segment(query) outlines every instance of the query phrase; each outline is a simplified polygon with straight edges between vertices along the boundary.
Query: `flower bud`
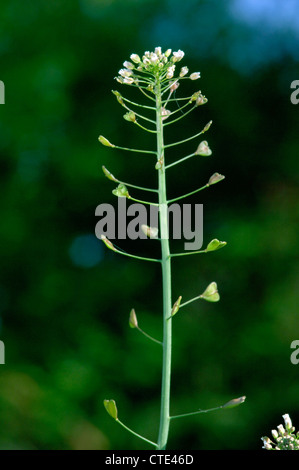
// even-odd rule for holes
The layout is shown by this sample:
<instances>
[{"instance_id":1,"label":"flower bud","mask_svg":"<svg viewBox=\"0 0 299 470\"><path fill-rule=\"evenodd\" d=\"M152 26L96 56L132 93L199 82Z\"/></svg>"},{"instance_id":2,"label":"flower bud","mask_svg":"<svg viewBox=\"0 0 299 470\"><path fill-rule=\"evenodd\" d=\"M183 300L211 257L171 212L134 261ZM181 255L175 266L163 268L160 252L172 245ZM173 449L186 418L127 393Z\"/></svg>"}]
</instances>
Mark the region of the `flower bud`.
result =
<instances>
[{"instance_id":1,"label":"flower bud","mask_svg":"<svg viewBox=\"0 0 299 470\"><path fill-rule=\"evenodd\" d=\"M173 81L175 82L171 83L170 90L172 94L179 86L179 85L178 81Z\"/></svg>"},{"instance_id":2,"label":"flower bud","mask_svg":"<svg viewBox=\"0 0 299 470\"><path fill-rule=\"evenodd\" d=\"M118 91L114 90L112 90L112 92L116 97L118 102L123 106L124 106L124 102L123 101L122 96Z\"/></svg>"},{"instance_id":3,"label":"flower bud","mask_svg":"<svg viewBox=\"0 0 299 470\"><path fill-rule=\"evenodd\" d=\"M204 252L215 251L225 246L226 246L227 242L221 241L220 241L217 239L213 239L207 246Z\"/></svg>"},{"instance_id":4,"label":"flower bud","mask_svg":"<svg viewBox=\"0 0 299 470\"><path fill-rule=\"evenodd\" d=\"M286 429L288 431L292 429L292 422L290 418L289 414L286 414L282 416L284 420Z\"/></svg>"},{"instance_id":5,"label":"flower bud","mask_svg":"<svg viewBox=\"0 0 299 470\"><path fill-rule=\"evenodd\" d=\"M200 72L195 72L189 75L191 76L189 78L192 80L196 80L200 78Z\"/></svg>"},{"instance_id":6,"label":"flower bud","mask_svg":"<svg viewBox=\"0 0 299 470\"><path fill-rule=\"evenodd\" d=\"M127 61L126 60L123 64L125 68L130 69L134 69L134 64L130 63L132 62Z\"/></svg>"},{"instance_id":7,"label":"flower bud","mask_svg":"<svg viewBox=\"0 0 299 470\"><path fill-rule=\"evenodd\" d=\"M162 110L161 114L162 116L162 120L164 120L168 118L171 113L171 111L166 109L166 108L163 107Z\"/></svg>"},{"instance_id":8,"label":"flower bud","mask_svg":"<svg viewBox=\"0 0 299 470\"><path fill-rule=\"evenodd\" d=\"M212 119L211 121L208 122L210 123L207 123L202 132L204 132L208 131L212 123Z\"/></svg>"},{"instance_id":9,"label":"flower bud","mask_svg":"<svg viewBox=\"0 0 299 470\"><path fill-rule=\"evenodd\" d=\"M118 420L118 414L116 404L114 400L109 400L105 399L104 401L104 405L106 410L111 417L116 420Z\"/></svg>"},{"instance_id":10,"label":"flower bud","mask_svg":"<svg viewBox=\"0 0 299 470\"><path fill-rule=\"evenodd\" d=\"M118 181L112 174L109 170L107 170L105 166L102 166L102 169L105 176L109 179L115 182L119 182Z\"/></svg>"},{"instance_id":11,"label":"flower bud","mask_svg":"<svg viewBox=\"0 0 299 470\"><path fill-rule=\"evenodd\" d=\"M117 196L118 197L129 197L129 193L126 186L123 184L119 184L117 188L112 191L112 194Z\"/></svg>"},{"instance_id":12,"label":"flower bud","mask_svg":"<svg viewBox=\"0 0 299 470\"><path fill-rule=\"evenodd\" d=\"M129 320L129 326L132 328L138 328L138 323L136 314L134 309L132 309L130 313Z\"/></svg>"},{"instance_id":13,"label":"flower bud","mask_svg":"<svg viewBox=\"0 0 299 470\"><path fill-rule=\"evenodd\" d=\"M142 224L141 227L142 232L148 237L151 238L157 238L158 234L158 228L154 227L150 227L144 224Z\"/></svg>"},{"instance_id":14,"label":"flower bud","mask_svg":"<svg viewBox=\"0 0 299 470\"><path fill-rule=\"evenodd\" d=\"M211 302L215 302L219 301L220 297L217 289L217 285L216 282L213 282L209 284L209 285L200 297L201 298L207 301Z\"/></svg>"},{"instance_id":15,"label":"flower bud","mask_svg":"<svg viewBox=\"0 0 299 470\"><path fill-rule=\"evenodd\" d=\"M136 63L136 64L141 62L141 60L139 56L140 55L135 54L131 54L131 56L130 57L133 62Z\"/></svg>"},{"instance_id":16,"label":"flower bud","mask_svg":"<svg viewBox=\"0 0 299 470\"><path fill-rule=\"evenodd\" d=\"M110 240L109 241L105 235L101 235L101 238L103 242L104 242L107 247L108 248L116 252L117 251L116 249Z\"/></svg>"},{"instance_id":17,"label":"flower bud","mask_svg":"<svg viewBox=\"0 0 299 470\"><path fill-rule=\"evenodd\" d=\"M125 120L129 121L130 122L134 122L135 124L136 120L136 116L134 112L132 111L127 112L124 116L123 116Z\"/></svg>"},{"instance_id":18,"label":"flower bud","mask_svg":"<svg viewBox=\"0 0 299 470\"><path fill-rule=\"evenodd\" d=\"M180 307L181 299L182 301L182 296L179 296L179 297L175 303L174 304L171 311L171 317L173 317L178 311Z\"/></svg>"},{"instance_id":19,"label":"flower bud","mask_svg":"<svg viewBox=\"0 0 299 470\"><path fill-rule=\"evenodd\" d=\"M172 49L167 49L165 53L164 54L167 58L171 55Z\"/></svg>"},{"instance_id":20,"label":"flower bud","mask_svg":"<svg viewBox=\"0 0 299 470\"><path fill-rule=\"evenodd\" d=\"M105 146L111 147L115 147L115 145L111 144L104 136L100 135L98 139L101 144Z\"/></svg>"},{"instance_id":21,"label":"flower bud","mask_svg":"<svg viewBox=\"0 0 299 470\"><path fill-rule=\"evenodd\" d=\"M189 71L188 67L184 66L183 68L182 66L179 76L181 77L185 76L188 72Z\"/></svg>"},{"instance_id":22,"label":"flower bud","mask_svg":"<svg viewBox=\"0 0 299 470\"><path fill-rule=\"evenodd\" d=\"M171 79L173 77L175 69L175 65L171 65L173 66L168 67L167 71L166 78Z\"/></svg>"},{"instance_id":23,"label":"flower bud","mask_svg":"<svg viewBox=\"0 0 299 470\"><path fill-rule=\"evenodd\" d=\"M157 162L155 166L155 169L158 170L162 168L163 164L163 157L161 157Z\"/></svg>"},{"instance_id":24,"label":"flower bud","mask_svg":"<svg viewBox=\"0 0 299 470\"><path fill-rule=\"evenodd\" d=\"M210 178L208 184L209 185L215 184L219 182L225 178L226 177L218 173L214 173Z\"/></svg>"},{"instance_id":25,"label":"flower bud","mask_svg":"<svg viewBox=\"0 0 299 470\"><path fill-rule=\"evenodd\" d=\"M222 408L232 408L237 406L241 404L245 401L246 397L247 396L244 396L234 399L231 400L222 406Z\"/></svg>"},{"instance_id":26,"label":"flower bud","mask_svg":"<svg viewBox=\"0 0 299 470\"><path fill-rule=\"evenodd\" d=\"M207 141L202 141L199 145L195 153L197 155L206 156L210 156L212 153L211 149L209 148L208 143Z\"/></svg>"}]
</instances>

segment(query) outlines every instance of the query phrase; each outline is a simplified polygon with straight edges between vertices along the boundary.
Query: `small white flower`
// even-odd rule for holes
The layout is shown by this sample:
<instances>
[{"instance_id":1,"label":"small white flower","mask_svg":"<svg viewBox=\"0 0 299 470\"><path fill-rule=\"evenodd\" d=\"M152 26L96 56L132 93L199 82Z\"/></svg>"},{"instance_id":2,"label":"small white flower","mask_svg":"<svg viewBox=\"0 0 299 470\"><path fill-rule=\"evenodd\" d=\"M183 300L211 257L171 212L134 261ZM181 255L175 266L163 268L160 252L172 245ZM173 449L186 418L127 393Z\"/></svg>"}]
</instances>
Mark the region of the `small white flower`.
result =
<instances>
[{"instance_id":1,"label":"small white flower","mask_svg":"<svg viewBox=\"0 0 299 470\"><path fill-rule=\"evenodd\" d=\"M270 431L272 432L272 435L274 439L277 439L278 437L278 432L275 430Z\"/></svg>"},{"instance_id":2,"label":"small white flower","mask_svg":"<svg viewBox=\"0 0 299 470\"><path fill-rule=\"evenodd\" d=\"M123 77L129 77L133 74L132 70L126 69L122 69L117 73Z\"/></svg>"},{"instance_id":3,"label":"small white flower","mask_svg":"<svg viewBox=\"0 0 299 470\"><path fill-rule=\"evenodd\" d=\"M176 51L178 52L173 52L173 62L177 62L181 60L184 56L185 55L183 51L181 50Z\"/></svg>"},{"instance_id":4,"label":"small white flower","mask_svg":"<svg viewBox=\"0 0 299 470\"><path fill-rule=\"evenodd\" d=\"M126 84L130 84L134 83L134 79L131 77L124 77L122 83Z\"/></svg>"},{"instance_id":5,"label":"small white flower","mask_svg":"<svg viewBox=\"0 0 299 470\"><path fill-rule=\"evenodd\" d=\"M127 61L126 60L123 64L125 68L129 69L133 69L134 67L134 66L131 62Z\"/></svg>"},{"instance_id":6,"label":"small white flower","mask_svg":"<svg viewBox=\"0 0 299 470\"><path fill-rule=\"evenodd\" d=\"M281 424L277 426L278 431L281 436L284 436L285 432L285 430L282 424Z\"/></svg>"},{"instance_id":7,"label":"small white flower","mask_svg":"<svg viewBox=\"0 0 299 470\"><path fill-rule=\"evenodd\" d=\"M130 59L131 57L131 60L135 63L140 63L141 61L141 60L138 54L131 54Z\"/></svg>"},{"instance_id":8,"label":"small white flower","mask_svg":"<svg viewBox=\"0 0 299 470\"><path fill-rule=\"evenodd\" d=\"M191 74L190 77L191 80L196 80L200 78L200 72L195 72Z\"/></svg>"},{"instance_id":9,"label":"small white flower","mask_svg":"<svg viewBox=\"0 0 299 470\"><path fill-rule=\"evenodd\" d=\"M167 49L165 53L164 54L167 59L171 54L172 50L172 49Z\"/></svg>"},{"instance_id":10,"label":"small white flower","mask_svg":"<svg viewBox=\"0 0 299 470\"><path fill-rule=\"evenodd\" d=\"M285 414L281 417L283 417L285 424L286 429L289 430L292 428L292 422L290 418L289 414Z\"/></svg>"},{"instance_id":11,"label":"small white flower","mask_svg":"<svg viewBox=\"0 0 299 470\"><path fill-rule=\"evenodd\" d=\"M161 47L156 47L155 49L155 53L157 56L161 56L162 54L162 52Z\"/></svg>"},{"instance_id":12,"label":"small white flower","mask_svg":"<svg viewBox=\"0 0 299 470\"><path fill-rule=\"evenodd\" d=\"M166 77L169 79L173 77L175 69L175 65L171 65L173 66L168 67Z\"/></svg>"},{"instance_id":13,"label":"small white flower","mask_svg":"<svg viewBox=\"0 0 299 470\"><path fill-rule=\"evenodd\" d=\"M184 66L183 68L182 66L179 76L181 77L185 76L188 72L189 71L188 67Z\"/></svg>"},{"instance_id":14,"label":"small white flower","mask_svg":"<svg viewBox=\"0 0 299 470\"><path fill-rule=\"evenodd\" d=\"M150 60L152 64L156 65L159 60L158 56L157 55L157 54L152 52L150 56Z\"/></svg>"}]
</instances>

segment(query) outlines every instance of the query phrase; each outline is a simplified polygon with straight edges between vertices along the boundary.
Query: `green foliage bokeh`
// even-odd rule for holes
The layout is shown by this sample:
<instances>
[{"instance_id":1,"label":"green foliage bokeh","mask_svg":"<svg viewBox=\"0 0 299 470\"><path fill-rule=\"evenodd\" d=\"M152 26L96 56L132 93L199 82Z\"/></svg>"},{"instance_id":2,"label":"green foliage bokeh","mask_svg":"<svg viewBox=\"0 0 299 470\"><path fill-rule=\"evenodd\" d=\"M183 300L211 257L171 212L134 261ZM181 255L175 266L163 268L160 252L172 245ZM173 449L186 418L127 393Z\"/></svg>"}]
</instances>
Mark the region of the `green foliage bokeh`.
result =
<instances>
[{"instance_id":1,"label":"green foliage bokeh","mask_svg":"<svg viewBox=\"0 0 299 470\"><path fill-rule=\"evenodd\" d=\"M204 246L213 238L227 241L228 246L218 252L173 260L173 300L183 295L183 301L200 294L211 281L217 281L221 299L217 304L194 302L174 318L172 397L173 415L217 406L244 394L248 400L238 408L174 421L170 430L169 449L261 449L260 437L279 424L282 414L289 413L295 426L299 427L299 367L290 362L290 343L299 337L299 273L298 252L299 192L298 127L299 107L290 103L290 83L298 78L298 36L288 28L283 29L270 22L245 25L243 16L231 13L234 2L157 0L76 0L30 1L6 0L1 3L0 79L5 83L5 105L0 106L0 170L1 191L0 248L1 266L0 289L1 338L5 344L5 365L0 365L0 449L142 449L145 445L113 422L103 407L103 399L115 399L122 422L154 441L158 432L161 359L159 347L128 327L129 312L134 306L141 327L151 335L161 339L161 275L159 267L122 257L106 249L94 234L96 205L106 202L118 206L113 194L114 184L103 176L101 164L122 180L145 186L156 185L156 175L151 157L126 153L101 146L97 139L100 133L119 146L142 148L152 145L148 136L121 117L124 113L110 91L118 88L124 95L132 91L114 81L114 77L132 52L139 53L159 47L185 50L184 64L203 77L193 85L200 88L210 101L167 133L167 139L184 138L201 129L211 118L214 122L206 137L213 152L212 157L193 159L169 171L168 191L171 198L204 185L216 170L227 178L187 202L204 203ZM156 251L155 242L118 241L125 250L150 255ZM169 155L171 162L194 150L191 143ZM175 240L173 247L180 251L184 244ZM184 93L182 84L176 94Z\"/></svg>"}]
</instances>

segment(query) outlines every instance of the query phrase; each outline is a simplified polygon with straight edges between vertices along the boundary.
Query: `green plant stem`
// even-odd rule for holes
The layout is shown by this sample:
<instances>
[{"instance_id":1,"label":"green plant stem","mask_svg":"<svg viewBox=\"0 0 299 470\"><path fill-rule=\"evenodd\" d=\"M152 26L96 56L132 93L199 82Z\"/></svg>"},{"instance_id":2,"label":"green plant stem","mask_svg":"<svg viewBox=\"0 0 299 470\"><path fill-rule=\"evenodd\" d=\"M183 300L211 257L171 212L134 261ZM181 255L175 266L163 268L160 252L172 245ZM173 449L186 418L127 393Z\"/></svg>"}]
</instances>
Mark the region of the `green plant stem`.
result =
<instances>
[{"instance_id":1,"label":"green plant stem","mask_svg":"<svg viewBox=\"0 0 299 470\"><path fill-rule=\"evenodd\" d=\"M162 450L166 448L168 437L170 418L170 392L171 370L172 325L172 320L167 321L171 311L172 306L171 299L171 262L169 246L168 227L168 218L166 188L166 179L164 157L164 148L163 131L162 110L161 83L157 77L156 86L156 115L157 137L157 159L163 163L158 171L159 177L159 202L160 208L159 215L160 219L161 241L162 285L163 283L163 349L162 372L161 397L160 423L157 449Z\"/></svg>"},{"instance_id":2,"label":"green plant stem","mask_svg":"<svg viewBox=\"0 0 299 470\"><path fill-rule=\"evenodd\" d=\"M151 441L139 434L134 431L128 427L118 419L116 419L117 423L119 423L121 426L132 434L148 443L154 446L155 448L157 445L157 444Z\"/></svg>"}]
</instances>

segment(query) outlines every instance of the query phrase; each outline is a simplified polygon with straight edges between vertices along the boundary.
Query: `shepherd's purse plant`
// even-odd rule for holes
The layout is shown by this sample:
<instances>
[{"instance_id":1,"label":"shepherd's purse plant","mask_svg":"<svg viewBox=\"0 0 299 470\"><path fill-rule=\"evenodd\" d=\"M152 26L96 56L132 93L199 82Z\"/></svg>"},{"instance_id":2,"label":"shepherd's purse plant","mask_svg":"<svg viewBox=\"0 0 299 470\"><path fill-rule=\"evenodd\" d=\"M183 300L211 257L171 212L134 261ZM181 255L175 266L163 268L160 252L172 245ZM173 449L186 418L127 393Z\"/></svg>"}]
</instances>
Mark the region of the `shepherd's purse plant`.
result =
<instances>
[{"instance_id":1,"label":"shepherd's purse plant","mask_svg":"<svg viewBox=\"0 0 299 470\"><path fill-rule=\"evenodd\" d=\"M147 237L158 239L161 245L161 259L147 258L126 252L114 245L105 234L100 235L106 247L121 255L150 262L160 263L162 271L163 309L163 341L153 338L140 328L135 310L131 310L128 324L156 343L161 348L162 360L162 375L160 420L157 441L154 442L128 428L119 418L116 404L113 399L104 399L104 406L113 419L131 433L159 450L166 449L170 425L172 420L216 410L232 408L244 402L245 396L233 399L223 405L210 409L200 409L178 415L171 415L170 410L172 339L172 323L175 315L189 304L199 299L210 302L217 302L220 298L216 282L210 282L202 293L182 303L182 294L173 302L171 286L172 262L174 257L192 254L203 254L218 250L225 246L226 242L213 239L204 249L177 253L170 252L168 217L168 206L172 203L194 194L223 180L224 176L215 172L206 184L188 193L170 200L167 197L166 177L170 168L194 157L209 157L212 153L206 140L200 141L192 153L169 163L168 157L174 153L174 147L199 138L209 130L213 121L209 122L196 134L175 142L164 142L164 128L178 121L207 102L206 98L199 90L186 97L174 97L175 92L183 80L197 81L200 77L200 72L190 73L187 66L178 66L185 53L180 50L173 52L170 48L163 53L160 46L152 52L145 52L142 57L134 53L130 57L130 61L125 61L116 79L118 83L136 88L148 101L148 105L140 104L125 97L118 91L113 91L118 102L126 111L124 118L146 132L151 133L156 142L155 151L122 147L110 142L107 138L101 135L99 139L100 143L107 147L146 154L153 154L153 171L157 172L158 188L147 188L124 182L115 177L107 168L102 167L105 176L119 185L113 191L114 195L144 204L157 207L159 211L159 228L143 225L141 229ZM128 187L155 194L157 198L155 202L141 201L130 195Z\"/></svg>"}]
</instances>

